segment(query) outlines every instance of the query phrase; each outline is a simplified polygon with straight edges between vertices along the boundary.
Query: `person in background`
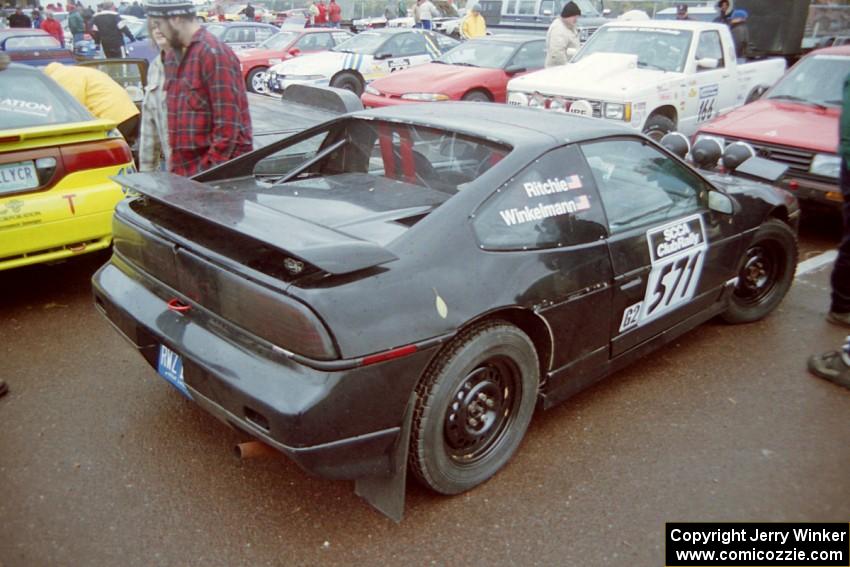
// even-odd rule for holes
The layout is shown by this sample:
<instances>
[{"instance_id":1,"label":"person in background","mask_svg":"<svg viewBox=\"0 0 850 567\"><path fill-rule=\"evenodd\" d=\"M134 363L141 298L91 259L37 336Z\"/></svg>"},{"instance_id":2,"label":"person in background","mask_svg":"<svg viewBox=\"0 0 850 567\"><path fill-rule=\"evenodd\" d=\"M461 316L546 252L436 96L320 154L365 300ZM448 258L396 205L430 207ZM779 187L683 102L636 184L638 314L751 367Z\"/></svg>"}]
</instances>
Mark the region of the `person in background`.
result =
<instances>
[{"instance_id":1,"label":"person in background","mask_svg":"<svg viewBox=\"0 0 850 567\"><path fill-rule=\"evenodd\" d=\"M316 21L319 14L318 8L313 0L310 0L308 7L309 13L309 20L307 23L307 27L311 27L316 25Z\"/></svg>"},{"instance_id":2,"label":"person in background","mask_svg":"<svg viewBox=\"0 0 850 567\"><path fill-rule=\"evenodd\" d=\"M401 18L407 17L407 7L405 1L406 0L399 0L398 5L398 16Z\"/></svg>"},{"instance_id":3,"label":"person in background","mask_svg":"<svg viewBox=\"0 0 850 567\"><path fill-rule=\"evenodd\" d=\"M412 14L414 21L414 28L420 28L422 27L420 15L420 5L422 0L416 0L412 10L413 14Z\"/></svg>"},{"instance_id":4,"label":"person in background","mask_svg":"<svg viewBox=\"0 0 850 567\"><path fill-rule=\"evenodd\" d=\"M32 21L30 17L23 13L22 9L18 6L13 14L8 17L8 24L10 28L32 28Z\"/></svg>"},{"instance_id":5,"label":"person in background","mask_svg":"<svg viewBox=\"0 0 850 567\"><path fill-rule=\"evenodd\" d=\"M171 150L169 169L172 173L189 177L230 160L252 150L252 131L245 82L242 77L239 61L231 49L197 21L194 3L190 0L146 0L145 8L152 26L161 32L172 48L165 56L169 143Z\"/></svg>"},{"instance_id":6,"label":"person in background","mask_svg":"<svg viewBox=\"0 0 850 567\"><path fill-rule=\"evenodd\" d=\"M90 6L81 7L79 4L78 8L81 12L85 26L85 32L93 36L93 22L94 12Z\"/></svg>"},{"instance_id":7,"label":"person in background","mask_svg":"<svg viewBox=\"0 0 850 567\"><path fill-rule=\"evenodd\" d=\"M827 317L828 321L837 325L850 328L850 170L848 166L850 162L850 74L844 80L841 115L839 125L839 154L841 159L839 177L839 183L843 198L842 212L843 220L843 234L831 276L831 304ZM812 374L850 389L850 336L848 336L843 347L839 350L811 356L808 361L808 369Z\"/></svg>"},{"instance_id":8,"label":"person in background","mask_svg":"<svg viewBox=\"0 0 850 567\"><path fill-rule=\"evenodd\" d=\"M55 62L44 67L44 72L72 95L96 117L115 121L117 128L131 146L137 134L139 123L139 110L126 90L107 74L93 67L68 66Z\"/></svg>"},{"instance_id":9,"label":"person in background","mask_svg":"<svg viewBox=\"0 0 850 567\"><path fill-rule=\"evenodd\" d=\"M68 27L72 35L74 46L78 42L84 40L85 28L85 23L81 11L75 6L69 3L68 8L70 13L68 19Z\"/></svg>"},{"instance_id":10,"label":"person in background","mask_svg":"<svg viewBox=\"0 0 850 567\"><path fill-rule=\"evenodd\" d=\"M432 30L432 19L441 15L439 11L430 0L422 0L421 4L419 4L419 12L421 28L427 30Z\"/></svg>"},{"instance_id":11,"label":"person in background","mask_svg":"<svg viewBox=\"0 0 850 567\"><path fill-rule=\"evenodd\" d=\"M134 0L132 4L128 10L128 14L135 17L140 18L140 19L145 17L144 9L137 0Z\"/></svg>"},{"instance_id":12,"label":"person in background","mask_svg":"<svg viewBox=\"0 0 850 567\"><path fill-rule=\"evenodd\" d=\"M64 35L64 31L60 23L55 19L52 11L48 10L46 12L46 17L42 22L40 28L48 33L59 41L63 48L65 46Z\"/></svg>"},{"instance_id":13,"label":"person in background","mask_svg":"<svg viewBox=\"0 0 850 567\"><path fill-rule=\"evenodd\" d=\"M92 29L97 41L101 44L105 57L110 58L119 58L123 57L123 48L124 42L122 36L126 36L130 41L135 41L134 36L127 27L126 22L122 21L118 13L114 11L114 5L110 2L105 2L102 6L102 10L95 14L92 20Z\"/></svg>"},{"instance_id":14,"label":"person in background","mask_svg":"<svg viewBox=\"0 0 850 567\"><path fill-rule=\"evenodd\" d=\"M676 20L691 20L688 13L688 8L687 4L677 4Z\"/></svg>"},{"instance_id":15,"label":"person in background","mask_svg":"<svg viewBox=\"0 0 850 567\"><path fill-rule=\"evenodd\" d=\"M318 27L327 27L327 7L323 0L318 0L316 6L318 13L315 18L315 25Z\"/></svg>"},{"instance_id":16,"label":"person in background","mask_svg":"<svg viewBox=\"0 0 850 567\"><path fill-rule=\"evenodd\" d=\"M43 20L39 9L32 9L32 27L37 29L41 29L41 24Z\"/></svg>"},{"instance_id":17,"label":"person in background","mask_svg":"<svg viewBox=\"0 0 850 567\"><path fill-rule=\"evenodd\" d=\"M328 17L331 27L336 28L340 28L341 16L341 7L337 4L336 0L330 0L328 7Z\"/></svg>"},{"instance_id":18,"label":"person in background","mask_svg":"<svg viewBox=\"0 0 850 567\"><path fill-rule=\"evenodd\" d=\"M166 96L164 59L166 54L171 48L168 41L162 33L148 22L149 35L154 44L159 48L159 52L151 62L148 71L144 97L142 104L142 115L139 142L139 171L143 172L167 170L171 154L168 138L168 110Z\"/></svg>"},{"instance_id":19,"label":"person in background","mask_svg":"<svg viewBox=\"0 0 850 567\"><path fill-rule=\"evenodd\" d=\"M723 23L728 25L730 23L729 12L729 0L719 0L716 5L718 12L718 16L714 18L713 22L718 23Z\"/></svg>"},{"instance_id":20,"label":"person in background","mask_svg":"<svg viewBox=\"0 0 850 567\"><path fill-rule=\"evenodd\" d=\"M255 17L255 10L249 1L245 7L238 13L244 16L245 21L254 21Z\"/></svg>"},{"instance_id":21,"label":"person in background","mask_svg":"<svg viewBox=\"0 0 850 567\"><path fill-rule=\"evenodd\" d=\"M577 20L581 13L580 8L571 1L564 5L559 18L555 18L548 28L546 39L546 52L545 67L549 67L567 64L572 57L572 53L580 47L580 43L577 31Z\"/></svg>"},{"instance_id":22,"label":"person in background","mask_svg":"<svg viewBox=\"0 0 850 567\"><path fill-rule=\"evenodd\" d=\"M749 33L747 24L748 12L743 9L736 9L732 12L729 23L736 54L739 63L743 62L746 57L749 40Z\"/></svg>"},{"instance_id":23,"label":"person in background","mask_svg":"<svg viewBox=\"0 0 850 567\"><path fill-rule=\"evenodd\" d=\"M470 11L465 17L461 26L461 36L465 39L472 39L478 37L482 37L486 35L486 23L484 18L481 14L481 9L480 5L476 4L471 7Z\"/></svg>"},{"instance_id":24,"label":"person in background","mask_svg":"<svg viewBox=\"0 0 850 567\"><path fill-rule=\"evenodd\" d=\"M119 4L118 10L118 14L121 15L128 15L129 5L125 0L122 0Z\"/></svg>"}]
</instances>

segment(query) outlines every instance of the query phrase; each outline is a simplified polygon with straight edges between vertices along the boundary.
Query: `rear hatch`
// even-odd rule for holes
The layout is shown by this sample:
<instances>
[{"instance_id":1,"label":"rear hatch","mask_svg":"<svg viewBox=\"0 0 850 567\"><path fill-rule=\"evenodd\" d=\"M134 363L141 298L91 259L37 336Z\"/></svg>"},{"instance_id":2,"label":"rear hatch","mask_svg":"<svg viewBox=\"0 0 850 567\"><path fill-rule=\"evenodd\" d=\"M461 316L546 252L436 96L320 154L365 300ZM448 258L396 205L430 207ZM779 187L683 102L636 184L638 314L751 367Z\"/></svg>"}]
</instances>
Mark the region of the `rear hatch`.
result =
<instances>
[{"instance_id":1,"label":"rear hatch","mask_svg":"<svg viewBox=\"0 0 850 567\"><path fill-rule=\"evenodd\" d=\"M250 177L232 179L216 184L206 184L165 173L125 175L118 182L143 196L119 204L113 227L115 254L152 278L231 323L286 350L315 359L329 359L337 357L327 331L314 313L287 293L288 287L303 280L347 275L392 262L397 257L386 246L448 198L448 194L426 190L413 191L403 182L355 173L305 179L276 186Z\"/></svg>"}]
</instances>

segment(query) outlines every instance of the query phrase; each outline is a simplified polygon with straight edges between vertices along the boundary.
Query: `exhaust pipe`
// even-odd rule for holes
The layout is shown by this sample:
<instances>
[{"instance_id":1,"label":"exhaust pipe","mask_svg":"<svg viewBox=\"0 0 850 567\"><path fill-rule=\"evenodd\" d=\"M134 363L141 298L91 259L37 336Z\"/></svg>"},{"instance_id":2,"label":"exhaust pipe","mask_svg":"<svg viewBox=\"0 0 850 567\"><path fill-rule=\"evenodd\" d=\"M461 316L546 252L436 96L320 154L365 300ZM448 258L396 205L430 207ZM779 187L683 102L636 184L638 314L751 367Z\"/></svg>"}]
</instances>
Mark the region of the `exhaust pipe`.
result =
<instances>
[{"instance_id":1,"label":"exhaust pipe","mask_svg":"<svg viewBox=\"0 0 850 567\"><path fill-rule=\"evenodd\" d=\"M274 455L279 454L279 451L266 444L256 440L236 444L234 448L237 457L241 459L248 459Z\"/></svg>"}]
</instances>

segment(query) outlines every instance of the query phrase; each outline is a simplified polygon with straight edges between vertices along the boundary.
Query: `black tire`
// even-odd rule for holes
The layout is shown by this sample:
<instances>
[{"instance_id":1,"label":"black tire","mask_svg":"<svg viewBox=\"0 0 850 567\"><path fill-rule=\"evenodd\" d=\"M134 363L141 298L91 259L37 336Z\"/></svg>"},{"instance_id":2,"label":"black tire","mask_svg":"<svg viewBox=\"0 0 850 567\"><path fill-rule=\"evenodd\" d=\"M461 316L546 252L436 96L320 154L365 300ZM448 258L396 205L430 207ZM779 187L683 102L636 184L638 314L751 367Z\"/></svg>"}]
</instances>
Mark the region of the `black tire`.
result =
<instances>
[{"instance_id":1,"label":"black tire","mask_svg":"<svg viewBox=\"0 0 850 567\"><path fill-rule=\"evenodd\" d=\"M752 322L762 319L775 309L784 297L791 285L796 269L798 254L796 238L794 233L788 225L777 219L769 219L757 231L740 264L737 283L727 309L721 316L725 322L736 324Z\"/></svg>"},{"instance_id":2,"label":"black tire","mask_svg":"<svg viewBox=\"0 0 850 567\"><path fill-rule=\"evenodd\" d=\"M259 85L258 75L267 71L268 67L258 67L250 71L246 79L246 85L249 92L264 94L268 92L268 89L263 85Z\"/></svg>"},{"instance_id":3,"label":"black tire","mask_svg":"<svg viewBox=\"0 0 850 567\"><path fill-rule=\"evenodd\" d=\"M765 93L767 89L766 87L758 86L751 91L745 100L745 104L748 104L757 100Z\"/></svg>"},{"instance_id":4,"label":"black tire","mask_svg":"<svg viewBox=\"0 0 850 567\"><path fill-rule=\"evenodd\" d=\"M461 99L465 101L480 102L492 102L491 97L486 93L482 91L478 90L474 90L465 94Z\"/></svg>"},{"instance_id":5,"label":"black tire","mask_svg":"<svg viewBox=\"0 0 850 567\"><path fill-rule=\"evenodd\" d=\"M676 128L676 125L674 121L666 116L660 114L656 114L649 117L644 127L643 132L645 135L657 142L659 142L667 133L674 132Z\"/></svg>"},{"instance_id":6,"label":"black tire","mask_svg":"<svg viewBox=\"0 0 850 567\"><path fill-rule=\"evenodd\" d=\"M364 87L362 82L354 73L348 72L342 72L334 76L330 84L331 87L339 88L351 91L352 92L359 96L363 93Z\"/></svg>"},{"instance_id":7,"label":"black tire","mask_svg":"<svg viewBox=\"0 0 850 567\"><path fill-rule=\"evenodd\" d=\"M534 411L539 385L539 363L533 343L521 330L503 321L494 321L470 329L457 336L431 364L416 389L417 396L411 432L408 463L412 472L422 484L441 494L458 494L485 482L507 463L520 445Z\"/></svg>"}]
</instances>

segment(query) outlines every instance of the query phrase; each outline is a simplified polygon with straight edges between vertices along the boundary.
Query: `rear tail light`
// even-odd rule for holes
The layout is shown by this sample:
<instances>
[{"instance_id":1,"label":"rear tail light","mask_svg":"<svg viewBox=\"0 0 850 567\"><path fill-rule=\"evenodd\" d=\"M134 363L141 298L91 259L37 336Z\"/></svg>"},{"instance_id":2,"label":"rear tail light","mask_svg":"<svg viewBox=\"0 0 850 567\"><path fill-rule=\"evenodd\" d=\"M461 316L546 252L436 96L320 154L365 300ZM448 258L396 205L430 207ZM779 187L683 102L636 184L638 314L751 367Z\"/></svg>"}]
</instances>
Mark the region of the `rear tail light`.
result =
<instances>
[{"instance_id":1,"label":"rear tail light","mask_svg":"<svg viewBox=\"0 0 850 567\"><path fill-rule=\"evenodd\" d=\"M123 139L113 139L109 140L66 146L60 148L65 174L86 170L125 164L132 161L132 155L129 147Z\"/></svg>"}]
</instances>

